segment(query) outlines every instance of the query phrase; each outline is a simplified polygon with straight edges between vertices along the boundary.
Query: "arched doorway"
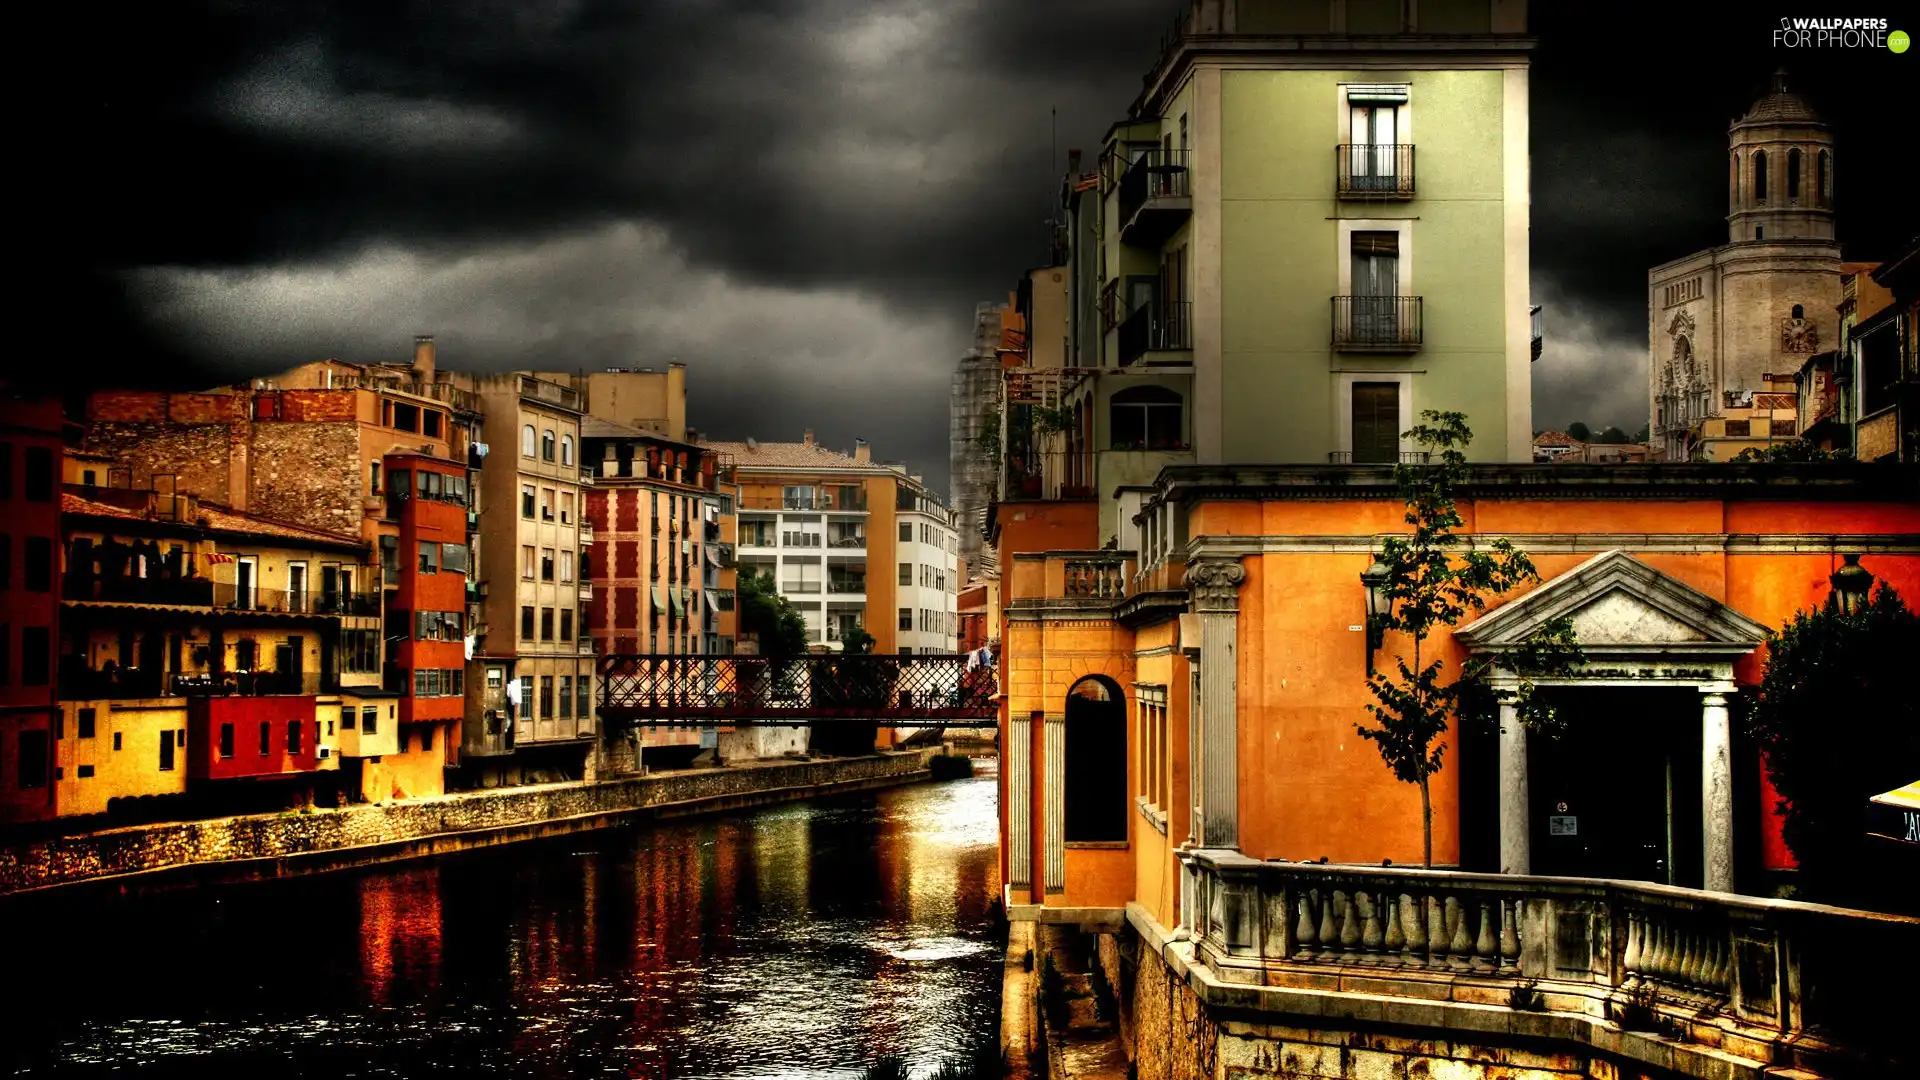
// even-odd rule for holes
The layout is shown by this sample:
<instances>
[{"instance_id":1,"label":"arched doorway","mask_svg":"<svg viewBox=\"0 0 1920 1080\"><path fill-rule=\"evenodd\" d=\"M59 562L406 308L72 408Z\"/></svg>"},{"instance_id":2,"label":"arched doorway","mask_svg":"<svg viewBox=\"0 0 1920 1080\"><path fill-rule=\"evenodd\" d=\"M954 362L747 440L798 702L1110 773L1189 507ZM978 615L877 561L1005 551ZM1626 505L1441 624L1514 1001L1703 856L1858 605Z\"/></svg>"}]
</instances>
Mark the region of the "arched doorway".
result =
<instances>
[{"instance_id":1,"label":"arched doorway","mask_svg":"<svg viewBox=\"0 0 1920 1080\"><path fill-rule=\"evenodd\" d=\"M1063 837L1065 842L1125 842L1128 838L1127 731L1125 697L1117 684L1104 676L1087 676L1074 683L1066 699L1063 765Z\"/></svg>"}]
</instances>

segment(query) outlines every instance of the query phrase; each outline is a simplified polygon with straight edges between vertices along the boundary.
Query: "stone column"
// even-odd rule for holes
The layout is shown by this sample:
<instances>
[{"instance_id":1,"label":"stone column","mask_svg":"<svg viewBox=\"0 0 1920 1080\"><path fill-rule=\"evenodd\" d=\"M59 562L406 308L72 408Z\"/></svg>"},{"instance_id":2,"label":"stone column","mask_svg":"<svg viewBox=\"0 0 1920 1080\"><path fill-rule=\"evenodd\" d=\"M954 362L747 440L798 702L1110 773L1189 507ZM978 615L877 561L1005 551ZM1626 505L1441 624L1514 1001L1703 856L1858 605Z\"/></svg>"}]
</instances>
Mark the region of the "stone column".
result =
<instances>
[{"instance_id":1,"label":"stone column","mask_svg":"<svg viewBox=\"0 0 1920 1080\"><path fill-rule=\"evenodd\" d=\"M1499 708L1499 770L1498 785L1500 873L1524 875L1530 873L1530 817L1527 736L1510 692L1502 692Z\"/></svg>"},{"instance_id":2,"label":"stone column","mask_svg":"<svg viewBox=\"0 0 1920 1080\"><path fill-rule=\"evenodd\" d=\"M1007 749L1008 765L1008 808L1009 886L1015 890L1028 890L1031 886L1031 853L1030 814L1032 803L1031 764L1031 722L1027 717L1015 716L1012 720Z\"/></svg>"},{"instance_id":3,"label":"stone column","mask_svg":"<svg viewBox=\"0 0 1920 1080\"><path fill-rule=\"evenodd\" d=\"M1733 812L1730 719L1726 695L1734 689L1725 683L1702 686L1702 751L1703 888L1712 891L1733 891Z\"/></svg>"},{"instance_id":4,"label":"stone column","mask_svg":"<svg viewBox=\"0 0 1920 1080\"><path fill-rule=\"evenodd\" d=\"M1044 892L1049 893L1064 892L1064 754L1065 714L1051 714L1044 717L1044 778L1045 794L1044 817Z\"/></svg>"},{"instance_id":5,"label":"stone column","mask_svg":"<svg viewBox=\"0 0 1920 1080\"><path fill-rule=\"evenodd\" d=\"M1198 802L1203 811L1199 840L1203 848L1237 848L1237 645L1238 593L1247 573L1237 561L1209 560L1194 563L1186 570L1185 583L1201 625L1201 664L1202 788Z\"/></svg>"}]
</instances>

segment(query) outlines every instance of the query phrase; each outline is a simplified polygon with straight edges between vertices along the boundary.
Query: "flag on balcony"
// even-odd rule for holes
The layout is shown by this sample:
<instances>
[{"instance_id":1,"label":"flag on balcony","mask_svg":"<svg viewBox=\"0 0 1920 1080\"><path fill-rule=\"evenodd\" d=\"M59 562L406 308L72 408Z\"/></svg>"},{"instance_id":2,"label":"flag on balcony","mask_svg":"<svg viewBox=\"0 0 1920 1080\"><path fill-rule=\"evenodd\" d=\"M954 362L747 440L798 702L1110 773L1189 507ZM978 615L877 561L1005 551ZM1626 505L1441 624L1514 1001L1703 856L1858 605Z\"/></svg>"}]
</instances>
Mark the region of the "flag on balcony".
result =
<instances>
[{"instance_id":1,"label":"flag on balcony","mask_svg":"<svg viewBox=\"0 0 1920 1080\"><path fill-rule=\"evenodd\" d=\"M219 553L211 553L206 556L208 564L228 564L233 563L237 560L234 555Z\"/></svg>"}]
</instances>

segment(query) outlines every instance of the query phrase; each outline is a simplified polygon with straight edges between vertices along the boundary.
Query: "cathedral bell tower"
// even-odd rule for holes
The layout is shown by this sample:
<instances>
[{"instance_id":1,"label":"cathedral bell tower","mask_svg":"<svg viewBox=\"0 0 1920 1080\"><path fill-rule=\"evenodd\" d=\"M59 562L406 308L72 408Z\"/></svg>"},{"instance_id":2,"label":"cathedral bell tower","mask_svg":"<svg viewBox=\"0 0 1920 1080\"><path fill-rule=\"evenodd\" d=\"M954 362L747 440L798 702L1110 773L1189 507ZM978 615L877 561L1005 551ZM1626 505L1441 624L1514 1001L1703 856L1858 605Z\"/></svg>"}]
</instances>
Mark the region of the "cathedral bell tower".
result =
<instances>
[{"instance_id":1,"label":"cathedral bell tower","mask_svg":"<svg viewBox=\"0 0 1920 1080\"><path fill-rule=\"evenodd\" d=\"M1733 243L1798 239L1830 241L1834 240L1833 207L1834 168L1831 130L1802 98L1789 90L1784 68L1774 73L1772 89L1729 127L1729 241Z\"/></svg>"}]
</instances>

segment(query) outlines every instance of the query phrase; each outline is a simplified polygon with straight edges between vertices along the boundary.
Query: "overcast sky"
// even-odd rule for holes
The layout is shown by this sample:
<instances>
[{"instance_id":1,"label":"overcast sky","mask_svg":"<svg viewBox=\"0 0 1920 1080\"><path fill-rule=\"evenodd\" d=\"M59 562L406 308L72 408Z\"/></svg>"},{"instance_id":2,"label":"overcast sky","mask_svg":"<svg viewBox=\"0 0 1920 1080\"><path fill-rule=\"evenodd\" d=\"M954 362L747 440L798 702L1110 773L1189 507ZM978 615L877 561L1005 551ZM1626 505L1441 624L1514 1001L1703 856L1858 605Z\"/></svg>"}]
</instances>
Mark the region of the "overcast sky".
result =
<instances>
[{"instance_id":1,"label":"overcast sky","mask_svg":"<svg viewBox=\"0 0 1920 1080\"><path fill-rule=\"evenodd\" d=\"M444 364L485 369L688 363L692 423L720 438L797 439L805 426L836 447L862 437L945 486L948 374L967 344L974 303L1001 297L1043 253L1043 222L1069 145L1089 148L1132 101L1179 4L1166 0L496 0L367 3L185 0L117 10L111 21L66 4L67 79L45 110L47 154L34 160L65 234L43 284L49 303L78 310L103 378L195 385L264 373L316 358L405 359L414 333L435 334ZM1877 257L1917 230L1894 133L1911 125L1920 54L1785 51L1770 46L1778 15L1686 15L1675 5L1535 3L1533 260L1535 300L1547 304L1547 353L1536 365L1536 426L1644 424L1645 269L1724 239L1725 128L1784 62L1838 130L1836 179L1849 255Z\"/></svg>"}]
</instances>

